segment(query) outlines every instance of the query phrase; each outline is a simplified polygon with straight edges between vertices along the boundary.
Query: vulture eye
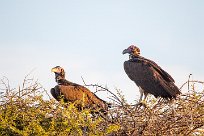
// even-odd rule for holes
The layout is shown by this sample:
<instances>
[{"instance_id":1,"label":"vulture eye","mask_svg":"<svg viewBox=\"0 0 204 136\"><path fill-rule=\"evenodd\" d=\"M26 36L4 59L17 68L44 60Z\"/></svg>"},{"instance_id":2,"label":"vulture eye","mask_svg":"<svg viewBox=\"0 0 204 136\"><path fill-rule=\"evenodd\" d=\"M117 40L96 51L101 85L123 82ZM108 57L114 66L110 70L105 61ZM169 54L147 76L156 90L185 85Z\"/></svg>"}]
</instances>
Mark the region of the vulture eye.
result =
<instances>
[{"instance_id":1,"label":"vulture eye","mask_svg":"<svg viewBox=\"0 0 204 136\"><path fill-rule=\"evenodd\" d=\"M63 74L64 70L63 69L60 70Z\"/></svg>"}]
</instances>

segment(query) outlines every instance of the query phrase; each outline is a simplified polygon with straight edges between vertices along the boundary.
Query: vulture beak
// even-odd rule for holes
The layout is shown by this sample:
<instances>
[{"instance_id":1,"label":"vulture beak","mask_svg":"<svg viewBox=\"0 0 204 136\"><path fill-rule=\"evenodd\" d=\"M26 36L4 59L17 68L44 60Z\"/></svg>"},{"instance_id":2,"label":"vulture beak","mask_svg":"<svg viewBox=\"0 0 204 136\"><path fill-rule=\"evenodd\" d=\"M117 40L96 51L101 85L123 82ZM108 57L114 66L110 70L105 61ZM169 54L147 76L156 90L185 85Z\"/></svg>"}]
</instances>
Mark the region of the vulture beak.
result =
<instances>
[{"instance_id":1,"label":"vulture beak","mask_svg":"<svg viewBox=\"0 0 204 136\"><path fill-rule=\"evenodd\" d=\"M123 50L122 54L124 54L129 53L130 55L131 51L128 47L127 49Z\"/></svg>"},{"instance_id":2,"label":"vulture beak","mask_svg":"<svg viewBox=\"0 0 204 136\"><path fill-rule=\"evenodd\" d=\"M51 72L58 72L56 68L55 67L51 69Z\"/></svg>"}]
</instances>

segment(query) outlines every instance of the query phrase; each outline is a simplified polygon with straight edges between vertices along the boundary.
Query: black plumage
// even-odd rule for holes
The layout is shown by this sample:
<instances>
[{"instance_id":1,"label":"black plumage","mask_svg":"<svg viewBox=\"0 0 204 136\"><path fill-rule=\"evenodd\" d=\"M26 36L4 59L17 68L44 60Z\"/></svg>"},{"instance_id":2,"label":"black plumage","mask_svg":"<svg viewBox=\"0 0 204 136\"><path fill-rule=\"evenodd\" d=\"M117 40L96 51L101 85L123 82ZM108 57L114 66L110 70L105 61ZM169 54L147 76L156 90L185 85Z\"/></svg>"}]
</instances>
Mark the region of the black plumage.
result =
<instances>
[{"instance_id":1,"label":"black plumage","mask_svg":"<svg viewBox=\"0 0 204 136\"><path fill-rule=\"evenodd\" d=\"M174 83L175 82L173 78L165 71L153 61L152 61L141 56L140 55L140 49L137 47L132 45L123 51L123 54L128 53L129 55L129 60L125 61L124 64L124 69L129 78L136 83L136 84L139 88L141 94L139 102L140 101L141 101L144 93L145 97L144 100L149 93L155 96L156 97L162 97L168 99L176 98L177 95L181 94L181 93L178 88Z\"/></svg>"},{"instance_id":2,"label":"black plumage","mask_svg":"<svg viewBox=\"0 0 204 136\"><path fill-rule=\"evenodd\" d=\"M109 105L103 100L101 99L84 86L71 82L65 79L65 73L64 69L59 66L53 67L51 71L55 73L55 79L58 85L51 89L51 93L54 98L59 101L63 96L64 101L67 102L77 102L77 106L80 110L83 106L85 108L100 109L100 111L107 111Z\"/></svg>"}]
</instances>

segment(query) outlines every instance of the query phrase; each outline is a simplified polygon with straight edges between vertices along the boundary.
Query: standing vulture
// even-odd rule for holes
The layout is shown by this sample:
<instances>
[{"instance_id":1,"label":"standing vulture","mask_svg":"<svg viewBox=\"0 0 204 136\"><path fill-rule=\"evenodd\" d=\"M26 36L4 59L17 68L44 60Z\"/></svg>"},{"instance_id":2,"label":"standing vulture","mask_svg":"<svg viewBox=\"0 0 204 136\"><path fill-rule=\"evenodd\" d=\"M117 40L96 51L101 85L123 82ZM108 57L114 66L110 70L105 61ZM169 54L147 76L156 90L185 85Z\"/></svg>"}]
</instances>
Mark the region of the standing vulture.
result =
<instances>
[{"instance_id":1,"label":"standing vulture","mask_svg":"<svg viewBox=\"0 0 204 136\"><path fill-rule=\"evenodd\" d=\"M65 102L76 102L77 100L77 106L80 110L81 108L82 107L96 109L101 109L99 110L103 112L107 111L108 105L106 102L98 97L93 93L85 87L75 83L73 83L65 79L65 73L64 69L59 66L57 66L51 69L51 71L55 73L55 79L58 85L51 89L51 93L54 98L58 101L59 101L61 97L63 97Z\"/></svg>"},{"instance_id":2,"label":"standing vulture","mask_svg":"<svg viewBox=\"0 0 204 136\"><path fill-rule=\"evenodd\" d=\"M123 49L123 54L129 53L129 60L125 61L124 64L124 69L129 78L136 83L136 85L139 87L140 95L141 93L139 102L141 102L144 94L144 101L146 98L147 94L149 94L149 93L153 95L157 98L158 97L160 97L168 99L176 98L177 95L181 94L181 93L178 88L174 83L174 79L165 71L153 61L152 61L141 56L140 55L140 50L137 46L131 45L131 46L124 50Z\"/></svg>"}]
</instances>

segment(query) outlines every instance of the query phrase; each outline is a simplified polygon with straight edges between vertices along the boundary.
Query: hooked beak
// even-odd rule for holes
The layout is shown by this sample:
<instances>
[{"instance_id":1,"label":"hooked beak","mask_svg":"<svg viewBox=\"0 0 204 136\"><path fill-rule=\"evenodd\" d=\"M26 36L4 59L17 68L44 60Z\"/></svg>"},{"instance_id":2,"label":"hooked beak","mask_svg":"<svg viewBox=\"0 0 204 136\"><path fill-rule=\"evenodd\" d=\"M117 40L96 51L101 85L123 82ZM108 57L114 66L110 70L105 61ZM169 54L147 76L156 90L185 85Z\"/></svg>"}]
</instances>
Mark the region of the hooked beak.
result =
<instances>
[{"instance_id":1,"label":"hooked beak","mask_svg":"<svg viewBox=\"0 0 204 136\"><path fill-rule=\"evenodd\" d=\"M51 69L51 72L57 72L57 69L55 67Z\"/></svg>"},{"instance_id":2,"label":"hooked beak","mask_svg":"<svg viewBox=\"0 0 204 136\"><path fill-rule=\"evenodd\" d=\"M128 49L123 50L122 54L124 54L129 53L130 55L131 51L128 47Z\"/></svg>"}]
</instances>

